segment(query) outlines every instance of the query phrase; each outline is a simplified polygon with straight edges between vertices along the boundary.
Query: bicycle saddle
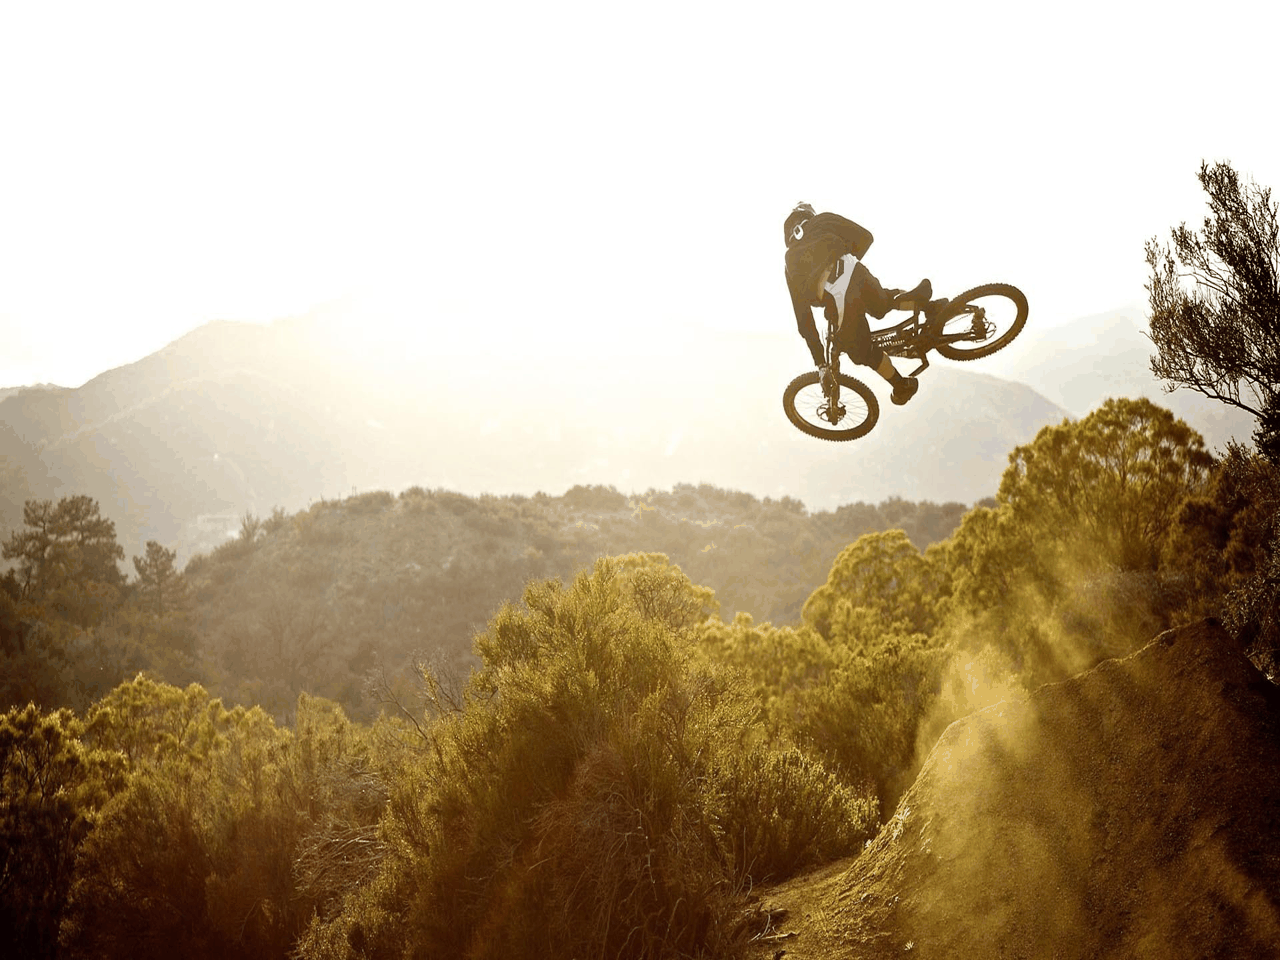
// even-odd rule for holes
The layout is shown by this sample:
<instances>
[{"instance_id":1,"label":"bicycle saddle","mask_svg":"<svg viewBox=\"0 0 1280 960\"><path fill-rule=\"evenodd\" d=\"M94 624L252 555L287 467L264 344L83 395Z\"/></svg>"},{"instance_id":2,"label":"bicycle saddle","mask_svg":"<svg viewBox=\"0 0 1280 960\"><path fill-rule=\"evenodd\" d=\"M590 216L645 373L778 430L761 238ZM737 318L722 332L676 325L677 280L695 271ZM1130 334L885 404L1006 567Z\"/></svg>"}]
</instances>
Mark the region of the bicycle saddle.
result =
<instances>
[{"instance_id":1,"label":"bicycle saddle","mask_svg":"<svg viewBox=\"0 0 1280 960\"><path fill-rule=\"evenodd\" d=\"M917 304L922 308L932 297L932 288L931 283L926 277L914 289L898 294L893 301L895 306L901 307L905 304Z\"/></svg>"}]
</instances>

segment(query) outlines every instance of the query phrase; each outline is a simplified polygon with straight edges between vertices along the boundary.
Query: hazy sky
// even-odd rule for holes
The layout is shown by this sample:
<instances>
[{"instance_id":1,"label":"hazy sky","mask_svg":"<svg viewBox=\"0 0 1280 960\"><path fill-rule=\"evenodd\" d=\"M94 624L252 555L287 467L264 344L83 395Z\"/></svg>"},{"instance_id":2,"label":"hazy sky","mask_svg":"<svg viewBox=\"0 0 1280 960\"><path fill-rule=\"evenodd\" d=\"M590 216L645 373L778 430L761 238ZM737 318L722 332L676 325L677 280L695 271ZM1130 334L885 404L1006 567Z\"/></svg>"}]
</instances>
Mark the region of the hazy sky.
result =
<instances>
[{"instance_id":1,"label":"hazy sky","mask_svg":"<svg viewBox=\"0 0 1280 960\"><path fill-rule=\"evenodd\" d=\"M605 348L693 323L725 330L794 329L781 273L781 220L798 199L854 217L877 235L866 262L889 286L909 286L928 274L941 294L993 279L1018 283L1031 297L1033 323L1050 324L1144 299L1143 240L1205 211L1195 174L1201 159L1227 159L1262 183L1280 187L1280 138L1275 127L1277 6L1250 2L894 3L412 3L7 3L0 17L0 386L47 380L74 387L105 369L138 359L211 318L270 320L370 289L415 349L451 348L480 363L495 335L518 354L552 341L570 363L591 362ZM808 361L796 336L796 364Z\"/></svg>"}]
</instances>

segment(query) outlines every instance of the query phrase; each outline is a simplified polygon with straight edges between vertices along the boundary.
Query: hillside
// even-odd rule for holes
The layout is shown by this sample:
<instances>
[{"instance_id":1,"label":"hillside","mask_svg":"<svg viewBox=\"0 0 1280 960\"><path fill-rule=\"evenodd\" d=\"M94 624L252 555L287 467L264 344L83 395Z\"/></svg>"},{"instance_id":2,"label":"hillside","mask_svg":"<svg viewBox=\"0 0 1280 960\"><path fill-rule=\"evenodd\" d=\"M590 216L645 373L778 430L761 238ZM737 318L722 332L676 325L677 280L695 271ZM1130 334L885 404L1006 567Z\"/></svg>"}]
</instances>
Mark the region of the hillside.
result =
<instances>
[{"instance_id":1,"label":"hillside","mask_svg":"<svg viewBox=\"0 0 1280 960\"><path fill-rule=\"evenodd\" d=\"M603 356L568 376L548 377L538 359L446 340L376 341L365 336L358 315L320 314L266 325L223 322L207 324L134 364L105 372L77 389L28 389L0 398L0 421L13 431L0 437L6 457L16 459L19 444L35 451L52 484L96 498L131 556L151 538L177 550L182 561L235 535L244 512L292 511L361 491L446 488L469 495L559 493L575 485L604 483L630 493L702 482L763 497L793 497L815 510L890 498L972 503L994 493L1010 450L1067 413L1029 387L988 376L977 366L934 365L909 412L884 403L880 429L856 444L830 444L803 436L784 420L780 399L785 384L809 365L803 344L795 335L723 337L692 329L658 343L639 336L624 357Z\"/></svg>"},{"instance_id":2,"label":"hillside","mask_svg":"<svg viewBox=\"0 0 1280 960\"><path fill-rule=\"evenodd\" d=\"M561 497L468 497L453 492L410 489L397 498L384 491L321 503L291 516L277 511L250 539L242 536L187 564L195 624L208 662L218 664L225 696L285 711L302 687L338 699L353 712L368 709L360 686L374 664L396 671L413 655L426 655L464 674L473 663L472 637L505 601L517 599L528 581L552 576L567 579L599 557L640 552L665 553L696 582L713 588L726 620L741 610L761 621L796 622L814 584L823 582L834 556L864 533L903 528L921 549L950 535L967 507L889 500L879 505L849 504L835 511L810 513L797 500L758 500L750 495L706 486L685 486L629 497L607 487L575 487Z\"/></svg>"},{"instance_id":3,"label":"hillside","mask_svg":"<svg viewBox=\"0 0 1280 960\"><path fill-rule=\"evenodd\" d=\"M947 728L885 828L859 857L761 895L778 933L799 934L785 940L787 956L802 960L878 960L891 957L954 958L1253 958L1275 955L1280 928L1280 692L1257 671L1216 622L1206 621L1163 634L1139 652L1035 692L1025 702L1002 702ZM774 957L774 940L760 957Z\"/></svg>"},{"instance_id":4,"label":"hillside","mask_svg":"<svg viewBox=\"0 0 1280 960\"><path fill-rule=\"evenodd\" d=\"M49 476L48 465L42 461L37 448L21 440L9 425L0 422L0 533L21 527L23 520L23 505L27 500L51 498L58 483Z\"/></svg>"},{"instance_id":5,"label":"hillside","mask_svg":"<svg viewBox=\"0 0 1280 960\"><path fill-rule=\"evenodd\" d=\"M242 520L239 536L189 561L180 579L163 549L138 567L139 583L115 590L106 571L112 555L87 503L72 502L48 541L26 539L27 573L0 584L8 756L0 824L16 840L10 862L54 865L22 874L5 906L25 927L23 955L136 956L142 930L151 955L275 957L456 956L488 960L558 956L872 957L1262 956L1280 932L1275 901L1280 701L1254 664L1276 663L1275 536L1280 477L1273 464L1237 451L1215 464L1192 434L1148 401L1119 400L1014 452L997 507L891 501L812 513L797 499L772 500L701 484L629 496L612 487L573 487L563 496L469 496L441 490L367 493ZM800 604L804 625L756 622ZM916 549L952 531L938 550Z\"/></svg>"},{"instance_id":6,"label":"hillside","mask_svg":"<svg viewBox=\"0 0 1280 960\"><path fill-rule=\"evenodd\" d=\"M336 310L269 324L208 323L138 362L105 372L77 389L34 387L0 394L0 452L7 463L0 536L16 526L22 499L61 490L88 494L99 502L131 557L151 538L177 550L181 562L234 536L245 512L295 511L360 491L446 488L470 495L559 493L575 485L604 483L629 493L703 483L764 497L793 497L815 510L892 499L972 503L994 494L1011 448L1030 441L1041 427L1084 414L1110 396L1148 396L1188 420L1213 448L1253 431L1249 417L1187 391L1166 394L1148 371L1149 348L1137 309L1121 310L1026 334L992 358L966 365L939 360L923 375L921 392L904 411L891 406L877 377L865 377L883 398L881 424L870 436L849 445L816 441L791 428L781 413L781 388L807 365L803 344L788 331L726 339L692 327L662 343L636 338L623 362L607 356L570 376L547 379L537 359L499 352L485 359L483 378L494 388L476 393L475 347L455 342L373 340L362 333L359 315ZM546 351L578 349L550 339Z\"/></svg>"}]
</instances>

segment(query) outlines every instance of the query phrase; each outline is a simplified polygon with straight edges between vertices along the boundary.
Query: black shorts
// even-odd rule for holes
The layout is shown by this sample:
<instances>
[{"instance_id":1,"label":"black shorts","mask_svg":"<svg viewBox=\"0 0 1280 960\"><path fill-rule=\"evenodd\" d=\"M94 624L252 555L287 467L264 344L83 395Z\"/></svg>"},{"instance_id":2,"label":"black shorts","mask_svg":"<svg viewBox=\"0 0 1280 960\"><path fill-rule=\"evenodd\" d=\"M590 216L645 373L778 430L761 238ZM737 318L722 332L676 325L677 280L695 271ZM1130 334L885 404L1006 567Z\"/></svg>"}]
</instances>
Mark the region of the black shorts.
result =
<instances>
[{"instance_id":1,"label":"black shorts","mask_svg":"<svg viewBox=\"0 0 1280 960\"><path fill-rule=\"evenodd\" d=\"M847 254L836 264L836 276L825 286L830 296L825 307L828 311L836 309L838 321L837 346L856 363L874 368L880 365L886 355L871 340L868 315L881 319L887 314L891 306L891 300L876 277L859 261Z\"/></svg>"}]
</instances>

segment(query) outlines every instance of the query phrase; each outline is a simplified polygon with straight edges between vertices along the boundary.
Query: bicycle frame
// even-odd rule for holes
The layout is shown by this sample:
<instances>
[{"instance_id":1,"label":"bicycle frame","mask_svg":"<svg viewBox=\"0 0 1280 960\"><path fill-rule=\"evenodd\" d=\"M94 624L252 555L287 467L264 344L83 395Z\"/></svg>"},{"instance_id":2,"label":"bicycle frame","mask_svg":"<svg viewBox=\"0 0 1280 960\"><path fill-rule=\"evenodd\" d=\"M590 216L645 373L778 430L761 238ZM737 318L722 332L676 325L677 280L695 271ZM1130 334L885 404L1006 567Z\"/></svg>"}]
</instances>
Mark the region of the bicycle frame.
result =
<instances>
[{"instance_id":1,"label":"bicycle frame","mask_svg":"<svg viewBox=\"0 0 1280 960\"><path fill-rule=\"evenodd\" d=\"M955 312L943 312L931 320L920 323L921 312L917 309L906 319L891 327L871 331L871 340L887 355L919 361L920 365L907 376L916 376L929 367L928 352L943 344L969 340L982 340L990 334L990 326L987 322L985 308L966 303ZM971 327L950 334L944 333L945 323L967 313L973 317Z\"/></svg>"},{"instance_id":2,"label":"bicycle frame","mask_svg":"<svg viewBox=\"0 0 1280 960\"><path fill-rule=\"evenodd\" d=\"M931 301L937 308L930 310L922 303L898 311L909 315L896 324L869 331L871 342L887 356L912 359L918 364L909 376L917 376L930 366L929 352L936 349L946 359L963 362L988 356L1006 346L1021 331L1027 320L1027 299L1020 289L1007 283L988 283L973 287L949 300ZM881 409L874 390L861 380L840 372L842 344L838 333L836 311L823 310L828 323L819 367L827 372L824 377L811 371L794 378L782 393L785 415L800 431L820 439L839 441L859 439L875 427Z\"/></svg>"}]
</instances>

